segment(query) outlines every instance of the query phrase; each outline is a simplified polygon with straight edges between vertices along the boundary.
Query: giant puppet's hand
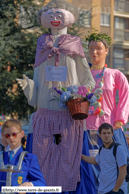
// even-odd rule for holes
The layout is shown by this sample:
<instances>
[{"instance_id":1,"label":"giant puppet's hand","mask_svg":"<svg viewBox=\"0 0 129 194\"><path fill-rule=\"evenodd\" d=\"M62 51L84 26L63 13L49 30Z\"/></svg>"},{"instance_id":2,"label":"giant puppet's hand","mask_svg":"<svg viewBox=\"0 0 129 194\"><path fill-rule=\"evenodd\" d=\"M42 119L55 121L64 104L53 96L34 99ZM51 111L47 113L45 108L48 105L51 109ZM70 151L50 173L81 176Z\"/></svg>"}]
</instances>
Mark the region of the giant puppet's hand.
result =
<instances>
[{"instance_id":1,"label":"giant puppet's hand","mask_svg":"<svg viewBox=\"0 0 129 194\"><path fill-rule=\"evenodd\" d=\"M123 123L119 121L116 121L114 127L112 128L117 129L118 129L122 127L123 125Z\"/></svg>"},{"instance_id":2,"label":"giant puppet's hand","mask_svg":"<svg viewBox=\"0 0 129 194\"><path fill-rule=\"evenodd\" d=\"M16 79L18 83L22 88L22 90L24 90L28 84L29 83L29 79L24 73L23 75L23 79Z\"/></svg>"}]
</instances>

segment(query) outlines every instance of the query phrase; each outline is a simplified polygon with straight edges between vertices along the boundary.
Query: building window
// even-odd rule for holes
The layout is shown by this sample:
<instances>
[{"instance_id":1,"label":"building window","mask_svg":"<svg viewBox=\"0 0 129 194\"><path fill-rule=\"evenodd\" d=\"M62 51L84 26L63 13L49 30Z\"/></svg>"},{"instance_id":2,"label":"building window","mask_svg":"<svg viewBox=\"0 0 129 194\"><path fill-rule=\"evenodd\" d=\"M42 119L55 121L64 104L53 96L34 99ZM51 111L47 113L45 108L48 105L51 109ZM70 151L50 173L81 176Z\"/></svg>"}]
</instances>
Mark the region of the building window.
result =
<instances>
[{"instance_id":1,"label":"building window","mask_svg":"<svg viewBox=\"0 0 129 194\"><path fill-rule=\"evenodd\" d=\"M113 67L117 69L122 70L124 69L124 49L118 48L114 48L114 54L113 52L114 58L113 63Z\"/></svg>"},{"instance_id":2,"label":"building window","mask_svg":"<svg viewBox=\"0 0 129 194\"><path fill-rule=\"evenodd\" d=\"M129 71L129 49L114 48L114 56L113 67L120 70Z\"/></svg>"},{"instance_id":3,"label":"building window","mask_svg":"<svg viewBox=\"0 0 129 194\"><path fill-rule=\"evenodd\" d=\"M78 24L82 26L83 27L90 27L91 25L91 11L90 10L86 11L88 10L80 10L79 13L80 13L78 21Z\"/></svg>"},{"instance_id":4,"label":"building window","mask_svg":"<svg viewBox=\"0 0 129 194\"><path fill-rule=\"evenodd\" d=\"M127 19L120 17L115 17L115 29L125 29L125 20Z\"/></svg>"},{"instance_id":5,"label":"building window","mask_svg":"<svg viewBox=\"0 0 129 194\"><path fill-rule=\"evenodd\" d=\"M108 26L110 26L110 15L109 14L101 13L101 25Z\"/></svg>"}]
</instances>

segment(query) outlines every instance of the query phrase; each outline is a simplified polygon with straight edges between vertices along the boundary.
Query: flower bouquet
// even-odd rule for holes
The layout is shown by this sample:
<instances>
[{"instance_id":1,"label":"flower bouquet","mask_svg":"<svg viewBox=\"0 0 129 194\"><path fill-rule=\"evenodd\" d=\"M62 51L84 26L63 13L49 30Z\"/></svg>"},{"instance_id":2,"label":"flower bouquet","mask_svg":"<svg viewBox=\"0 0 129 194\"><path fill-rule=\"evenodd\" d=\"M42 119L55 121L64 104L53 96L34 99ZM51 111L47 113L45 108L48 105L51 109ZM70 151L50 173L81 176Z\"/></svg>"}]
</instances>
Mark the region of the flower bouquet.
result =
<instances>
[{"instance_id":1,"label":"flower bouquet","mask_svg":"<svg viewBox=\"0 0 129 194\"><path fill-rule=\"evenodd\" d=\"M59 95L60 93L60 98L54 97L56 98L51 100L59 100L59 106L63 109L69 109L69 110L71 114L73 119L78 120L82 120L88 118L89 106L96 106L96 102L100 97L100 93L101 95L102 91L97 91L95 95L92 91L91 93L91 88L87 88L84 86L79 86L73 85L75 86L69 86L71 87L64 88L60 86L58 87L54 87L54 89Z\"/></svg>"}]
</instances>

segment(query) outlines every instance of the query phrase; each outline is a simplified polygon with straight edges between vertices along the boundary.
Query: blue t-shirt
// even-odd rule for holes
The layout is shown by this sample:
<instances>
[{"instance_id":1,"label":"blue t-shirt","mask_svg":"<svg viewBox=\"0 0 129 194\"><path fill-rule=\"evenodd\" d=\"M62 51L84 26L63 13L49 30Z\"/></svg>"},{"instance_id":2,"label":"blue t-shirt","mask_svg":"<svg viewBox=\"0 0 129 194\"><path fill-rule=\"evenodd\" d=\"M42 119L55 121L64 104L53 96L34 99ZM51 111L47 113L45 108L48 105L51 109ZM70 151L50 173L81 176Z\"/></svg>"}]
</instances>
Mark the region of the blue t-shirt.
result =
<instances>
[{"instance_id":1,"label":"blue t-shirt","mask_svg":"<svg viewBox=\"0 0 129 194\"><path fill-rule=\"evenodd\" d=\"M115 146L112 146L106 149L103 145L99 155L99 152L95 158L95 159L98 164L100 164L100 170L101 168L100 175L100 183L98 191L98 194L102 194L106 193L110 191L115 187L117 179L117 166L118 164L118 168L126 164L127 164L127 158L123 149L121 145L120 144L117 148L116 156L116 160L113 154L113 147ZM120 187L125 193L126 184L125 179L121 187ZM117 160L117 164L116 162Z\"/></svg>"}]
</instances>

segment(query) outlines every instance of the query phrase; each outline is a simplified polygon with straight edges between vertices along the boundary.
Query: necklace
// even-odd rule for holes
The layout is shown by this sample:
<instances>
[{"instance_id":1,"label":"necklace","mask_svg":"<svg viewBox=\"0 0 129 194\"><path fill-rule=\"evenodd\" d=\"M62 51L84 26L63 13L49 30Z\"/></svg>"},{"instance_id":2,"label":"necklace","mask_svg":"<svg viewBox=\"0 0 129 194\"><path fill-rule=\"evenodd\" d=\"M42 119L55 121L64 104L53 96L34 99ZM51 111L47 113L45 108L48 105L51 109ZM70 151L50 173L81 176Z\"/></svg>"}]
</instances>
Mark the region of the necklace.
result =
<instances>
[{"instance_id":1,"label":"necklace","mask_svg":"<svg viewBox=\"0 0 129 194\"><path fill-rule=\"evenodd\" d=\"M103 68L103 69L102 73L100 73L96 74L96 78L98 78L98 79L102 77L103 79L104 75L104 71L105 71L107 67L106 63Z\"/></svg>"},{"instance_id":2,"label":"necklace","mask_svg":"<svg viewBox=\"0 0 129 194\"><path fill-rule=\"evenodd\" d=\"M106 113L101 109L101 106L102 96L103 90L102 89L104 85L104 80L103 82L104 74L104 73L107 67L106 63L103 68L103 69L102 73L98 73L96 74L96 78L99 78L97 79L101 78L101 80L98 85L100 87L96 89L94 93L94 95L95 95L97 99L94 104L93 107L94 105L94 110L96 111L89 111L89 113L90 115L95 114L97 117L97 115L101 116ZM91 63L90 66L91 68Z\"/></svg>"},{"instance_id":3,"label":"necklace","mask_svg":"<svg viewBox=\"0 0 129 194\"><path fill-rule=\"evenodd\" d=\"M106 113L101 109L101 106L102 96L103 90L102 89L104 85L104 80L103 82L104 74L104 73L107 67L107 66L105 63L102 73L100 73L96 74L96 78L99 78L97 79L101 78L101 80L98 85L99 86L98 90L100 90L100 93L98 97L99 98L96 103L96 106L95 113L93 114L101 116ZM97 92L97 89L96 90ZM95 106L94 107L95 109Z\"/></svg>"}]
</instances>

